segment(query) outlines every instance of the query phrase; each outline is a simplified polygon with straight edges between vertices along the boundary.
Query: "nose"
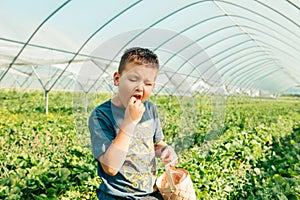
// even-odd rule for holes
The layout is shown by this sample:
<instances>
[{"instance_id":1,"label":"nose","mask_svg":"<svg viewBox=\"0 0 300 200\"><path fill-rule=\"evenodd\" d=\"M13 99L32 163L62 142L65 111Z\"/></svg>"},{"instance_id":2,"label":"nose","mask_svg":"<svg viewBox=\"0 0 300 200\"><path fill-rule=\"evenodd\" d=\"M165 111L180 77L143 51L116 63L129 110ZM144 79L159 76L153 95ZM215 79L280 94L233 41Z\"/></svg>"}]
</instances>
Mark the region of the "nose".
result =
<instances>
[{"instance_id":1,"label":"nose","mask_svg":"<svg viewBox=\"0 0 300 200\"><path fill-rule=\"evenodd\" d=\"M136 86L135 90L138 91L142 91L143 90L145 85L142 83L140 83L140 84Z\"/></svg>"}]
</instances>

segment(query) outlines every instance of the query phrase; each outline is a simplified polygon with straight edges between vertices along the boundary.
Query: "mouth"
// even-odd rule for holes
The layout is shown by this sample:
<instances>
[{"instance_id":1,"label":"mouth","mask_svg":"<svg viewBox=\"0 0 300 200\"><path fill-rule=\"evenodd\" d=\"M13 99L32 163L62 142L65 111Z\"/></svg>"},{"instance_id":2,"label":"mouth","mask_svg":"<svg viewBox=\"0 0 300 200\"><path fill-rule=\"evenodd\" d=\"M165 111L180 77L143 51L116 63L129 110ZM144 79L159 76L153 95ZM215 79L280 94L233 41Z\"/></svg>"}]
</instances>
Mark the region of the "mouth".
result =
<instances>
[{"instance_id":1,"label":"mouth","mask_svg":"<svg viewBox=\"0 0 300 200\"><path fill-rule=\"evenodd\" d=\"M133 97L135 97L137 100L141 100L142 99L142 95L138 94L134 94Z\"/></svg>"}]
</instances>

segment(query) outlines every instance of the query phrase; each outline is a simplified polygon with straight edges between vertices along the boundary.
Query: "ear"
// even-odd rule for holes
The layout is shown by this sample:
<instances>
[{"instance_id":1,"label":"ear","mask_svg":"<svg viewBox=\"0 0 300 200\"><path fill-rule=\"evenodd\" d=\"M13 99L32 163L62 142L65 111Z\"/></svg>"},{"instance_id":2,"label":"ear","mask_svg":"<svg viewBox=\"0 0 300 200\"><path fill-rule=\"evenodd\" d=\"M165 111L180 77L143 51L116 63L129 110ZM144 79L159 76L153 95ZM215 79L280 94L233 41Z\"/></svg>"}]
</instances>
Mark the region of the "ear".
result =
<instances>
[{"instance_id":1,"label":"ear","mask_svg":"<svg viewBox=\"0 0 300 200\"><path fill-rule=\"evenodd\" d=\"M118 86L119 84L120 74L117 72L115 72L113 76L114 84L114 86Z\"/></svg>"}]
</instances>

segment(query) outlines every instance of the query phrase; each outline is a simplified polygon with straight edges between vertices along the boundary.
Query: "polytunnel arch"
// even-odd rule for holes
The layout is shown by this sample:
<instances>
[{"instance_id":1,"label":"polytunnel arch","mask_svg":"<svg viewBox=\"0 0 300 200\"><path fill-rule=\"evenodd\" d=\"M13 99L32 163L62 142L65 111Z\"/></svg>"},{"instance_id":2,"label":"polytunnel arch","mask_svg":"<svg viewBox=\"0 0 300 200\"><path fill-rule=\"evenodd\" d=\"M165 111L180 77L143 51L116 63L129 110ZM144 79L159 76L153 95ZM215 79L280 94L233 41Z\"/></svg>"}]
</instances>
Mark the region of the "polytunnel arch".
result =
<instances>
[{"instance_id":1,"label":"polytunnel arch","mask_svg":"<svg viewBox=\"0 0 300 200\"><path fill-rule=\"evenodd\" d=\"M258 72L253 73L258 76L252 79L255 81L260 80L261 80L265 78L271 74L277 72L281 70L279 69L272 69L270 72L269 68L263 68L259 70L258 71ZM253 81L250 83L247 82L246 84L246 88L250 89L252 84L256 84ZM247 80L245 79L245 81L249 81ZM268 67L268 65L265 66ZM254 89L256 89L255 87Z\"/></svg>"},{"instance_id":2,"label":"polytunnel arch","mask_svg":"<svg viewBox=\"0 0 300 200\"><path fill-rule=\"evenodd\" d=\"M19 56L23 51L30 41L43 25L54 15L60 10L68 3L72 0L69 0L67 1L60 6L45 19L34 31L32 34L24 44L23 46L17 54L13 59L11 63L9 65L7 70L2 74L1 73L0 82L6 74L18 58Z\"/></svg>"},{"instance_id":3,"label":"polytunnel arch","mask_svg":"<svg viewBox=\"0 0 300 200\"><path fill-rule=\"evenodd\" d=\"M224 27L224 29L228 28L235 27L237 26L230 26L228 27ZM222 28L218 30L216 30L216 32L222 30L223 30L223 28ZM261 31L266 34L271 36L272 37L270 34L267 34L268 33ZM280 39L278 39L278 40L283 42L285 44L287 44ZM250 28L252 27L246 26L244 27ZM259 31L258 29L254 29L254 30ZM290 44L289 46L293 48ZM211 34L206 34L209 35ZM209 18L208 20L210 20ZM193 27L192 25L191 27ZM203 36L203 38L204 38L204 37ZM277 39L277 38L276 37L276 39ZM265 52L266 52L266 51L265 50Z\"/></svg>"},{"instance_id":4,"label":"polytunnel arch","mask_svg":"<svg viewBox=\"0 0 300 200\"><path fill-rule=\"evenodd\" d=\"M216 2L220 2L238 7L242 9L250 12L256 15L261 17L261 19L266 19L274 24L275 24L280 27L284 30L288 30L288 32L299 38L299 35L295 34L294 32L290 30L286 27L279 23L269 17L259 13L260 12L255 11L240 5L229 1L220 0L216 0ZM268 8L276 12L282 16L283 17L287 19L294 24L299 27L299 24L287 17L281 13L261 2L257 1L253 2L256 3L263 5L263 6ZM288 1L286 2L290 3L292 2ZM227 12L225 12L226 14L227 16ZM224 10L223 8L222 10Z\"/></svg>"},{"instance_id":5,"label":"polytunnel arch","mask_svg":"<svg viewBox=\"0 0 300 200\"><path fill-rule=\"evenodd\" d=\"M153 45L154 50L159 49L179 35L186 35L201 46L203 50L186 56L186 61L179 64L179 69L184 68L187 63L200 53L204 51L209 53L209 60L211 59L215 66L220 78L225 83L240 86L246 85L245 90L252 89L262 89L270 92L281 91L285 88L292 87L299 84L297 67L299 51L298 42L300 37L298 33L299 25L297 18L299 14L291 12L299 10L299 5L292 1L286 1L282 6L266 1L247 1L243 3L223 0L212 1L206 0L202 1L190 1L170 4L150 20L141 23L133 29L117 29L121 33L139 28L141 32L134 35L126 42L129 43L153 28L160 29L165 28L177 32L171 37L167 38L161 44ZM135 9L143 9L148 1L133 1L118 7L115 11L93 26L86 35L85 40L81 40L76 48L63 49L56 46L47 46L36 42L34 34L41 32L37 37L41 40L40 34L45 31L55 18L63 18L65 12L73 9L80 2L70 1L65 1L48 10L48 14L36 25L31 38L27 31L27 39L20 40L0 35L0 41L15 44L18 50L32 48L33 53L42 49L49 51L58 52L62 55L66 55L65 64L61 63L59 70L53 71L55 80L41 86L48 90L70 88L76 83L76 69L78 65L74 62L93 62L105 71L109 70L111 66L106 64L110 61L100 55L91 55L89 47L94 43L101 44L104 40L99 40L108 29L114 28L115 24L121 25L118 20L131 16ZM278 67L279 71L272 73L265 78L261 77L257 79L255 71L260 69L258 61L254 64L243 62L228 65L224 64L226 59L241 59L244 55L239 51L240 47L230 48L230 41L237 40L242 41L242 34L250 38L249 43L256 44L269 55L274 64L269 63L269 67L263 66L267 70L263 73L268 75L268 71ZM35 78L31 65L38 71L40 60L35 63L28 63L22 55L11 67L2 64L0 86L10 83L22 88L35 84L41 79ZM185 81L192 81L188 83L196 89L198 72L192 68L187 71ZM191 14L197 10L198 14L186 19L177 30L167 23ZM189 49L189 44L164 60L168 59L172 62L176 62L176 59L172 59L176 54ZM213 30L219 30L219 34L209 34L209 30L204 28L209 26ZM283 70L282 83L274 81ZM16 77L8 83L4 76ZM47 66L55 69L55 61ZM96 2L91 2L88 6L93 7ZM225 29L226 26L232 26L232 30ZM28 65L28 69L19 65L20 64ZM7 59L11 61L17 53ZM207 72L202 79L206 76L213 76ZM205 9L212 9L211 12L205 12ZM157 4L158 8L166 4ZM269 80L276 84L267 84ZM113 66L117 61L111 60ZM168 94L172 94L172 90L168 90ZM129 19L138 22L133 17ZM200 66L206 62L199 62ZM110 37L104 37L107 41ZM122 48L115 52L121 52ZM272 87L280 87L280 90ZM260 84L265 86L259 88ZM99 63L106 63L105 66ZM252 51L255 52L255 46ZM258 58L249 58L254 60ZM253 75L251 77L247 72Z\"/></svg>"},{"instance_id":6,"label":"polytunnel arch","mask_svg":"<svg viewBox=\"0 0 300 200\"><path fill-rule=\"evenodd\" d=\"M196 2L188 2L184 4L173 12L169 12L170 14L160 18L157 22L161 21L165 18L171 16L177 16L176 14L182 11L182 10L193 9L193 8L203 4L208 4L212 3L218 6L224 15L221 17L229 17L235 24L240 25L235 20L235 18L243 18L247 20L252 20L247 15L243 16L243 12L245 11L254 15L258 15L261 19L265 19L262 22L258 21L255 23L264 24L270 28L270 25L274 25L277 27L269 30L271 30L279 33L282 29L285 33L287 32L294 37L284 37L290 42L296 39L299 38L299 34L292 30L290 26L286 27L280 23L268 16L263 15L263 13L260 13L260 10L255 10L253 5L257 4L262 7L266 8L275 13L276 13L286 20L289 23L294 25L299 26L296 21L291 16L286 16L284 12L280 11L277 6L268 5L267 3L259 2L254 2L250 7L236 2L224 1L198 1ZM136 1L129 5L121 12L116 15L105 23L102 25L107 25L111 23L116 17L121 17L124 12L133 8L137 5L144 3L141 1ZM236 11L231 14L230 10L228 11L228 6L224 8L224 5L230 5L229 9L230 7L235 7L239 9L235 9L242 13L240 16ZM291 6L297 9L298 8L297 4L290 1L286 2ZM155 26L155 24L153 23L147 27ZM212 18L219 16L217 15L212 15ZM68 6L72 6L72 4L68 4ZM279 31L275 30L279 27ZM178 32L185 32L185 30L181 30L183 31ZM271 23L265 23L266 21ZM286 36L284 33L283 36ZM66 1L66 3L70 1ZM267 42L264 44L268 44ZM251 21L254 22L254 20ZM283 52L286 53L288 52Z\"/></svg>"},{"instance_id":7,"label":"polytunnel arch","mask_svg":"<svg viewBox=\"0 0 300 200\"><path fill-rule=\"evenodd\" d=\"M250 58L256 58L256 60L252 60L248 61L248 60L241 61L234 65L234 62L229 61L230 64L233 64L232 68L233 67L240 66L246 66L250 68L251 70L257 70L261 69L262 66L256 65L257 66L257 68L251 66L253 65L259 63L257 62L264 61L268 61L268 59L266 58L261 58L261 59L259 58L264 56L263 55L259 55L257 56L253 56L249 57L245 56L244 59ZM225 71L224 73L221 74L224 76L229 76L227 84L232 84L232 80L233 81L235 80L235 76L232 76L235 74L230 73L227 75ZM239 74L239 77L242 78L243 78L243 74L245 74L246 73L241 70L238 71L240 72L233 72L236 74ZM256 71L252 74L255 75L259 73ZM254 76L249 76L250 79L254 78L252 77ZM240 85L242 89L242 87L244 85ZM270 68L266 68L264 69L268 69ZM258 68L260 69L257 69Z\"/></svg>"},{"instance_id":8,"label":"polytunnel arch","mask_svg":"<svg viewBox=\"0 0 300 200\"><path fill-rule=\"evenodd\" d=\"M237 72L234 74L237 74L237 78L233 80L232 84L237 83L237 85L239 85L243 86L243 81L249 80L257 74L260 74L261 71L266 69L269 70L269 66L272 66L272 62L271 60L261 59L262 60L257 60L252 63L254 65L253 68L250 68L248 69L244 72L245 76L244 76Z\"/></svg>"}]
</instances>

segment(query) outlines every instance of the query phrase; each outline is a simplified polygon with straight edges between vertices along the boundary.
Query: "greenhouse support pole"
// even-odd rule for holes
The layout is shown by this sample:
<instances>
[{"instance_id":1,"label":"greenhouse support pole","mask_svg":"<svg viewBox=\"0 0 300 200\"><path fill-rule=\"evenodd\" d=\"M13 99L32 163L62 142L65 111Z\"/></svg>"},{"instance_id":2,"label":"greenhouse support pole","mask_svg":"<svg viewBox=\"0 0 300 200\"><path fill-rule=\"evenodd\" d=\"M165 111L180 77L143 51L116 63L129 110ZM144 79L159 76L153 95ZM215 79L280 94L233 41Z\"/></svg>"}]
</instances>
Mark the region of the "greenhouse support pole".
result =
<instances>
[{"instance_id":1,"label":"greenhouse support pole","mask_svg":"<svg viewBox=\"0 0 300 200\"><path fill-rule=\"evenodd\" d=\"M85 92L85 115L87 115L88 109L88 92Z\"/></svg>"},{"instance_id":2,"label":"greenhouse support pole","mask_svg":"<svg viewBox=\"0 0 300 200\"><path fill-rule=\"evenodd\" d=\"M46 110L46 115L48 115L48 95L49 91L45 90L45 96Z\"/></svg>"}]
</instances>

